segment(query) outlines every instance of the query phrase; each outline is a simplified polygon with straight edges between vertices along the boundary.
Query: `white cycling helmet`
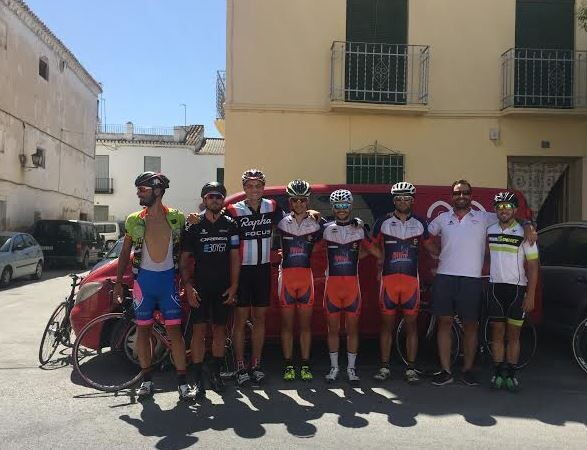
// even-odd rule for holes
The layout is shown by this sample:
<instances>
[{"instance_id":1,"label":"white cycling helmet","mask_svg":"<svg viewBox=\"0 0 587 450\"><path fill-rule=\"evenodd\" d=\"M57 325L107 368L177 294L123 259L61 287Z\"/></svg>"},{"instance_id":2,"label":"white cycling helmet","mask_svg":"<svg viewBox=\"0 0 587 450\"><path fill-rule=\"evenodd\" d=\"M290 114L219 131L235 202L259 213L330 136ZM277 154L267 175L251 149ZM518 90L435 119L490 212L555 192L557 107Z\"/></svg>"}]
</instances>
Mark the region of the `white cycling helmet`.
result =
<instances>
[{"instance_id":1,"label":"white cycling helmet","mask_svg":"<svg viewBox=\"0 0 587 450\"><path fill-rule=\"evenodd\" d=\"M348 190L344 189L340 189L331 193L330 198L330 202L331 204L340 203L351 203L353 202L353 198L352 193Z\"/></svg>"},{"instance_id":2,"label":"white cycling helmet","mask_svg":"<svg viewBox=\"0 0 587 450\"><path fill-rule=\"evenodd\" d=\"M391 189L391 194L394 196L402 195L406 195L415 196L416 192L416 189L414 185L408 182L398 182L393 185Z\"/></svg>"}]
</instances>

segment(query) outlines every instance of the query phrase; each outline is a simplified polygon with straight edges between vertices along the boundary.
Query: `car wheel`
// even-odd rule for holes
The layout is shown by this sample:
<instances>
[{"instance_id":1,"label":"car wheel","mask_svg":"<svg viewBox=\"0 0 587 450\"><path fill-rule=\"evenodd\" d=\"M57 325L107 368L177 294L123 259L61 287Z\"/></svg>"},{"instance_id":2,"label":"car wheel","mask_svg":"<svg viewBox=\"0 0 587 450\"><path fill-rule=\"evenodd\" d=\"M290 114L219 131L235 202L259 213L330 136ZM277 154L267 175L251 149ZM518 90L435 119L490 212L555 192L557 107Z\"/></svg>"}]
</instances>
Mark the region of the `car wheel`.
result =
<instances>
[{"instance_id":1,"label":"car wheel","mask_svg":"<svg viewBox=\"0 0 587 450\"><path fill-rule=\"evenodd\" d=\"M6 286L10 283L12 276L12 269L8 266L6 267L5 267L0 276L0 286L2 286L2 287Z\"/></svg>"},{"instance_id":2,"label":"car wheel","mask_svg":"<svg viewBox=\"0 0 587 450\"><path fill-rule=\"evenodd\" d=\"M41 261L40 260L37 264L35 272L32 276L32 279L36 280L40 280L42 276L43 272L43 262Z\"/></svg>"},{"instance_id":3,"label":"car wheel","mask_svg":"<svg viewBox=\"0 0 587 450\"><path fill-rule=\"evenodd\" d=\"M83 269L88 269L89 267L89 254L87 251L84 255L84 256L81 263L80 264L80 268Z\"/></svg>"}]
</instances>

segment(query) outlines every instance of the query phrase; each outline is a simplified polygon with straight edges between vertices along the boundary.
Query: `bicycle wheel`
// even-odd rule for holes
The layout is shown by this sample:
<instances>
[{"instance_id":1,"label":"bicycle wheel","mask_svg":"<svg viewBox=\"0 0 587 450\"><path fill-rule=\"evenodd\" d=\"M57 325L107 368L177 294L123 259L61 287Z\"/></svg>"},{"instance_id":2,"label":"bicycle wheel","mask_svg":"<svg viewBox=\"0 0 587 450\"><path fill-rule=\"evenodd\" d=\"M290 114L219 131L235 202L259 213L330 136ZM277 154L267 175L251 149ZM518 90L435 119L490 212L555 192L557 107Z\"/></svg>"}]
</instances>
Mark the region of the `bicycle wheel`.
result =
<instances>
[{"instance_id":1,"label":"bicycle wheel","mask_svg":"<svg viewBox=\"0 0 587 450\"><path fill-rule=\"evenodd\" d=\"M587 317L577 326L573 335L573 351L575 358L581 369L587 373Z\"/></svg>"},{"instance_id":2,"label":"bicycle wheel","mask_svg":"<svg viewBox=\"0 0 587 450\"><path fill-rule=\"evenodd\" d=\"M76 372L89 387L108 392L115 392L129 387L135 384L141 379L142 375L140 367L128 355L133 352L127 348L129 333L136 324L123 313L110 313L98 317L89 322L80 332L76 339L73 349L73 364Z\"/></svg>"},{"instance_id":3,"label":"bicycle wheel","mask_svg":"<svg viewBox=\"0 0 587 450\"><path fill-rule=\"evenodd\" d=\"M427 311L420 311L417 319L418 341L417 365L416 372L424 376L431 376L435 374L440 366L438 355L437 338L436 340L437 327L435 318ZM403 317L396 328L395 342L396 350L405 365L408 363L406 350L406 341L405 320ZM452 329L451 366L455 364L459 354L461 337L457 327L453 322Z\"/></svg>"},{"instance_id":4,"label":"bicycle wheel","mask_svg":"<svg viewBox=\"0 0 587 450\"><path fill-rule=\"evenodd\" d=\"M56 308L52 314L47 324L43 333L39 349L39 361L42 366L48 363L59 345L61 333L60 332L61 325L66 317L66 303L62 301Z\"/></svg>"},{"instance_id":5,"label":"bicycle wheel","mask_svg":"<svg viewBox=\"0 0 587 450\"><path fill-rule=\"evenodd\" d=\"M518 363L516 366L518 370L527 366L535 354L537 347L537 331L533 324L526 320L524 320L520 334L520 353ZM483 325L483 344L489 356L492 358L492 352L491 347L492 343L491 334L491 319L486 318Z\"/></svg>"}]
</instances>

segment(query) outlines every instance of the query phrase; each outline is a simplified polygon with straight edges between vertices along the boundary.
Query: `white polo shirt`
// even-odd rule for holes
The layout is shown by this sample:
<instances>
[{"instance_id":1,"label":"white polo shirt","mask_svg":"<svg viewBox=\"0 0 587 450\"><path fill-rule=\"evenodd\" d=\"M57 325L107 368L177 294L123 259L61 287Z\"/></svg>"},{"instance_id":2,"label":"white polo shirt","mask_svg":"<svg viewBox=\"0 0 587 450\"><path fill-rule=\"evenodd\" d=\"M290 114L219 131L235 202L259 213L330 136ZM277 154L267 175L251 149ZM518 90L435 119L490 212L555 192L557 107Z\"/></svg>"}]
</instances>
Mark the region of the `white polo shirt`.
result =
<instances>
[{"instance_id":1,"label":"white polo shirt","mask_svg":"<svg viewBox=\"0 0 587 450\"><path fill-rule=\"evenodd\" d=\"M459 220L453 209L442 213L433 220L427 227L430 234L441 237L441 249L437 274L472 277L477 278L481 277L485 254L487 228L498 220L496 214L490 212L471 210Z\"/></svg>"}]
</instances>

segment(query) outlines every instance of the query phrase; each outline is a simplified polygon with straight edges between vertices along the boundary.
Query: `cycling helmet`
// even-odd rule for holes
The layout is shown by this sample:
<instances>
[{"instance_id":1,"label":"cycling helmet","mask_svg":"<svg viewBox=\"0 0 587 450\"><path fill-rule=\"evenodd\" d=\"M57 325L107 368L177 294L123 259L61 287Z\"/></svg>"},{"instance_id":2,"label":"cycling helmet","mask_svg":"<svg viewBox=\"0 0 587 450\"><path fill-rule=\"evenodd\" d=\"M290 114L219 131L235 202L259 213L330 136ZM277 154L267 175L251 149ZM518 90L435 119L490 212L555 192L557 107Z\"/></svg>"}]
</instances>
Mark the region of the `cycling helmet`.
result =
<instances>
[{"instance_id":1,"label":"cycling helmet","mask_svg":"<svg viewBox=\"0 0 587 450\"><path fill-rule=\"evenodd\" d=\"M391 191L392 196L402 195L406 195L415 196L416 192L416 189L414 185L408 182L400 182L396 183L392 186Z\"/></svg>"},{"instance_id":2,"label":"cycling helmet","mask_svg":"<svg viewBox=\"0 0 587 450\"><path fill-rule=\"evenodd\" d=\"M207 194L214 193L222 195L224 197L226 197L226 189L223 184L219 183L220 182L212 181L214 182L209 182L205 184L202 188L201 193L201 197L204 198Z\"/></svg>"},{"instance_id":3,"label":"cycling helmet","mask_svg":"<svg viewBox=\"0 0 587 450\"><path fill-rule=\"evenodd\" d=\"M506 191L504 192L499 192L496 196L495 194L493 205L495 206L500 203L510 203L514 205L517 208L519 204L517 196L514 193Z\"/></svg>"},{"instance_id":4,"label":"cycling helmet","mask_svg":"<svg viewBox=\"0 0 587 450\"><path fill-rule=\"evenodd\" d=\"M170 180L163 174L150 171L146 171L139 175L135 180L135 187L144 186L154 188L168 189Z\"/></svg>"},{"instance_id":5,"label":"cycling helmet","mask_svg":"<svg viewBox=\"0 0 587 450\"><path fill-rule=\"evenodd\" d=\"M343 189L339 189L331 193L330 198L330 202L331 204L340 203L352 203L353 201L353 197L350 191L348 190Z\"/></svg>"},{"instance_id":6,"label":"cycling helmet","mask_svg":"<svg viewBox=\"0 0 587 450\"><path fill-rule=\"evenodd\" d=\"M286 189L286 193L291 197L309 197L311 193L311 189L310 185L306 180L297 179L292 181L287 185Z\"/></svg>"},{"instance_id":7,"label":"cycling helmet","mask_svg":"<svg viewBox=\"0 0 587 450\"><path fill-rule=\"evenodd\" d=\"M266 181L265 176L261 170L253 168L254 169L249 169L245 171L242 175L242 184L244 185L247 181L252 180L260 180L264 185Z\"/></svg>"}]
</instances>

